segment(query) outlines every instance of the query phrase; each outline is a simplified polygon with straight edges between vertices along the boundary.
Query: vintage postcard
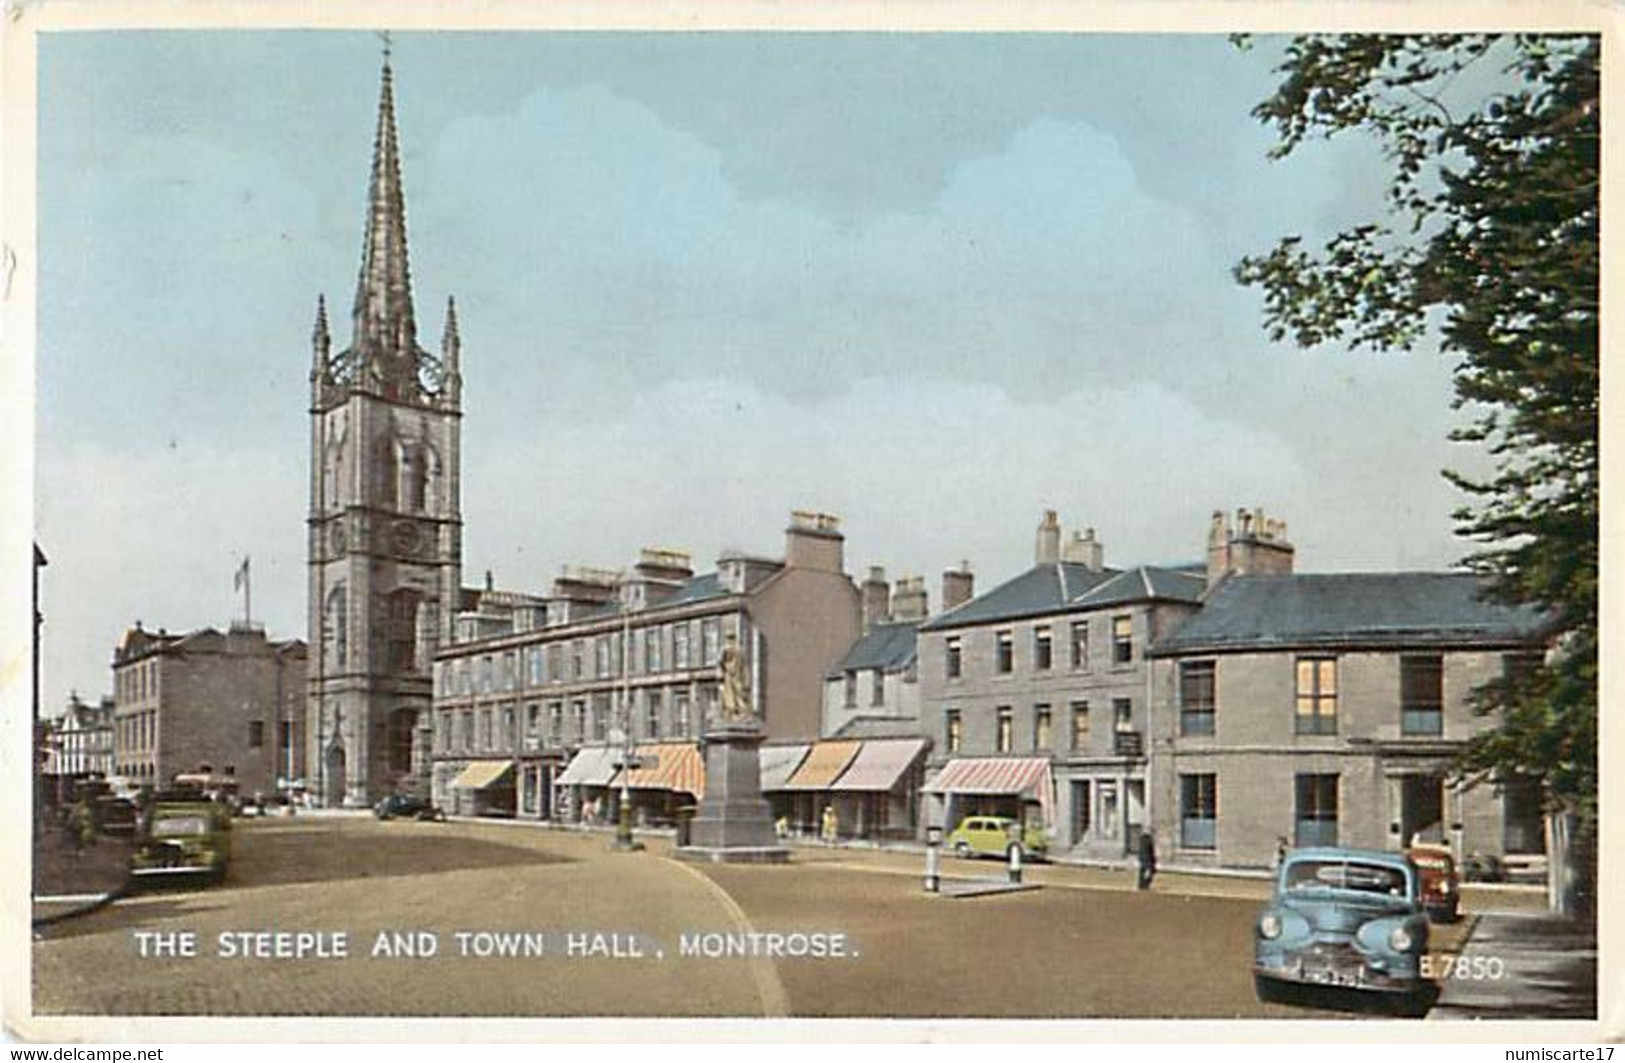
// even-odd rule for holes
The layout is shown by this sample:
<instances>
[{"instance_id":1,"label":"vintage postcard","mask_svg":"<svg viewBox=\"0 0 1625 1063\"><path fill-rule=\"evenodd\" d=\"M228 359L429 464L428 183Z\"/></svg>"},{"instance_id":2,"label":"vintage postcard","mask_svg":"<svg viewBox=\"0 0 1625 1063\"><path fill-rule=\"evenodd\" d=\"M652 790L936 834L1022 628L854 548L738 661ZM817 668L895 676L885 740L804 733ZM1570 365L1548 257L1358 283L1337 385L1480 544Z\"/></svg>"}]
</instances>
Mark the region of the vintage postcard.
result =
<instances>
[{"instance_id":1,"label":"vintage postcard","mask_svg":"<svg viewBox=\"0 0 1625 1063\"><path fill-rule=\"evenodd\" d=\"M1324 5L580 6L14 3L5 21L6 542L20 627L7 637L9 823L5 1013L13 1037L49 1040L845 1037L1322 1038L1575 1040L1618 1037L1619 1001L1597 977L1609 865L1599 744L1603 56L1618 29L1601 6Z\"/></svg>"}]
</instances>

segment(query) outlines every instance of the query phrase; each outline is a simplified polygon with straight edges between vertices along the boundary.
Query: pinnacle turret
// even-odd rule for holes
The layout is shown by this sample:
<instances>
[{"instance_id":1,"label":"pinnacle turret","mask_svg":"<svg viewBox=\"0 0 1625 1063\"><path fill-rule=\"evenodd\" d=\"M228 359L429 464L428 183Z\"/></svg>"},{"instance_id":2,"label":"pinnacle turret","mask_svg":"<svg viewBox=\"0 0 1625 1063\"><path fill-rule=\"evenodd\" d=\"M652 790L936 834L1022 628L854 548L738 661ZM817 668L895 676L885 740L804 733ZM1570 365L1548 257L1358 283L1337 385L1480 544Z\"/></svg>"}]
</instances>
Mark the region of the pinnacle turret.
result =
<instances>
[{"instance_id":1,"label":"pinnacle turret","mask_svg":"<svg viewBox=\"0 0 1625 1063\"><path fill-rule=\"evenodd\" d=\"M331 370L330 357L331 341L328 324L324 295L319 294L316 315L312 335L313 354L312 358L311 381L315 382L329 379Z\"/></svg>"}]
</instances>

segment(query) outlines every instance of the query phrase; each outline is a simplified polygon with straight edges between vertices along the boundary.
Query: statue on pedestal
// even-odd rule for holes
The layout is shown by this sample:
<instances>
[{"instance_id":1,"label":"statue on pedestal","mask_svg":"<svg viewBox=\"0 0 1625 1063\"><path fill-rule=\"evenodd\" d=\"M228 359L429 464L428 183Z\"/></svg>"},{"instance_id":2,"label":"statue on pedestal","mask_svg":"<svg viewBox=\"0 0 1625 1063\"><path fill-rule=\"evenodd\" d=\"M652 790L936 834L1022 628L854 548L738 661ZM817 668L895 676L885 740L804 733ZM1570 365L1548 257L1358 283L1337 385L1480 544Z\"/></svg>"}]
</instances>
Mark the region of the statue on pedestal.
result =
<instances>
[{"instance_id":1,"label":"statue on pedestal","mask_svg":"<svg viewBox=\"0 0 1625 1063\"><path fill-rule=\"evenodd\" d=\"M721 722L725 724L749 721L755 719L751 703L749 681L745 671L743 655L735 635L729 634L726 639L719 662L720 684L720 710Z\"/></svg>"}]
</instances>

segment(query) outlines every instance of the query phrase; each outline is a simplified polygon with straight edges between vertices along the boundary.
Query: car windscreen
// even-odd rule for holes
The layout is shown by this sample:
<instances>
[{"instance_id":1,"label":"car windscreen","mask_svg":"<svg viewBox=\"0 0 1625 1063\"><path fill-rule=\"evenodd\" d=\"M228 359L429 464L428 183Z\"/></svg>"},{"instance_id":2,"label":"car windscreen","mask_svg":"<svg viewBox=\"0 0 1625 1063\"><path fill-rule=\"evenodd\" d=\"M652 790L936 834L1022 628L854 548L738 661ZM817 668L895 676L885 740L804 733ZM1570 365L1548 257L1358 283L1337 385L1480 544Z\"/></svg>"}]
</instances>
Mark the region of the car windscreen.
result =
<instances>
[{"instance_id":1,"label":"car windscreen","mask_svg":"<svg viewBox=\"0 0 1625 1063\"><path fill-rule=\"evenodd\" d=\"M205 817L198 815L188 815L184 816L161 816L155 819L151 830L155 836L170 837L201 837L208 834L208 823Z\"/></svg>"},{"instance_id":2,"label":"car windscreen","mask_svg":"<svg viewBox=\"0 0 1625 1063\"><path fill-rule=\"evenodd\" d=\"M1292 862L1285 872L1285 886L1286 890L1329 889L1367 893L1390 897L1402 897L1406 895L1406 876L1402 869L1384 865L1352 861L1330 861L1305 860Z\"/></svg>"}]
</instances>

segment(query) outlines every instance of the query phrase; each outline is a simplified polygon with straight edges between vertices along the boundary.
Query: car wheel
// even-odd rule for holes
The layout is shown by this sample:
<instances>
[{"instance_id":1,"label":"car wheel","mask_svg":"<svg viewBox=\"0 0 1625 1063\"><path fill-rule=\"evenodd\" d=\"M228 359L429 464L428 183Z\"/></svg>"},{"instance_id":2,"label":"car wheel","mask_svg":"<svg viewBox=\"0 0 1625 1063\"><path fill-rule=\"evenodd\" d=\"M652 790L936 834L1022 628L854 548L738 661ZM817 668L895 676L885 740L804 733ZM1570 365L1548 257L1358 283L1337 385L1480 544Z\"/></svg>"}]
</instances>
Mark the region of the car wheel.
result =
<instances>
[{"instance_id":1,"label":"car wheel","mask_svg":"<svg viewBox=\"0 0 1625 1063\"><path fill-rule=\"evenodd\" d=\"M1259 1001L1267 1003L1279 1003L1283 1001L1285 995L1283 986L1275 980L1261 975L1254 975L1255 995Z\"/></svg>"},{"instance_id":2,"label":"car wheel","mask_svg":"<svg viewBox=\"0 0 1625 1063\"><path fill-rule=\"evenodd\" d=\"M954 847L955 855L961 859L968 859L971 855L971 849L967 842L962 840L955 843Z\"/></svg>"}]
</instances>

